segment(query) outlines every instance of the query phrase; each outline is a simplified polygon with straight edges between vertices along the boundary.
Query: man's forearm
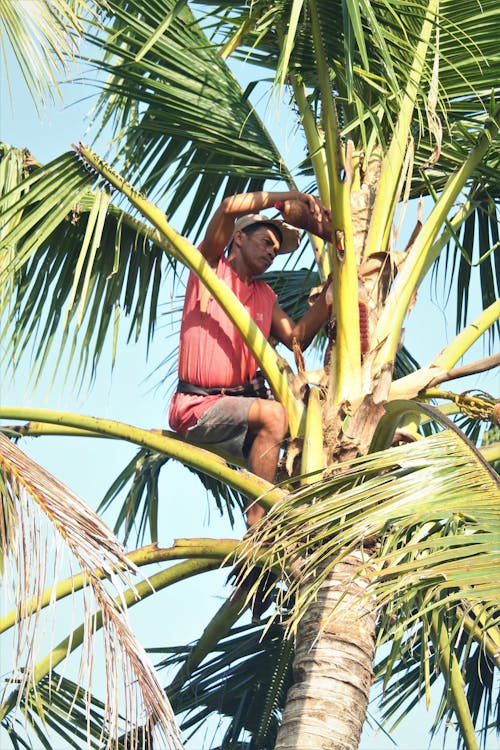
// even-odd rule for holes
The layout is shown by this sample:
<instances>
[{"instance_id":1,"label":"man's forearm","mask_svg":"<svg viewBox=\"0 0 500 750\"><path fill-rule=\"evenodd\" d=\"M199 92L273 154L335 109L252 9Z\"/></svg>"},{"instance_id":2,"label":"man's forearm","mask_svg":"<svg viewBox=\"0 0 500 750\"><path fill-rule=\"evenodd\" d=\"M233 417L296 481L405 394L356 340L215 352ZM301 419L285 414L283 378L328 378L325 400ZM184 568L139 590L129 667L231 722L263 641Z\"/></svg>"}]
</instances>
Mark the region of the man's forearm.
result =
<instances>
[{"instance_id":1,"label":"man's forearm","mask_svg":"<svg viewBox=\"0 0 500 750\"><path fill-rule=\"evenodd\" d=\"M331 313L331 306L327 304L326 297L327 288L329 284L327 282L315 303L311 307L295 325L292 332L292 337L296 339L302 350L306 349L312 341L319 330L328 320Z\"/></svg>"},{"instance_id":2,"label":"man's forearm","mask_svg":"<svg viewBox=\"0 0 500 750\"><path fill-rule=\"evenodd\" d=\"M221 205L221 209L226 215L230 215L236 217L249 213L257 212L274 207L275 203L280 201L295 200L303 202L309 209L312 214L316 212L320 213L319 205L314 197L309 194L294 190L289 191L259 191L248 193L237 194L224 199Z\"/></svg>"}]
</instances>

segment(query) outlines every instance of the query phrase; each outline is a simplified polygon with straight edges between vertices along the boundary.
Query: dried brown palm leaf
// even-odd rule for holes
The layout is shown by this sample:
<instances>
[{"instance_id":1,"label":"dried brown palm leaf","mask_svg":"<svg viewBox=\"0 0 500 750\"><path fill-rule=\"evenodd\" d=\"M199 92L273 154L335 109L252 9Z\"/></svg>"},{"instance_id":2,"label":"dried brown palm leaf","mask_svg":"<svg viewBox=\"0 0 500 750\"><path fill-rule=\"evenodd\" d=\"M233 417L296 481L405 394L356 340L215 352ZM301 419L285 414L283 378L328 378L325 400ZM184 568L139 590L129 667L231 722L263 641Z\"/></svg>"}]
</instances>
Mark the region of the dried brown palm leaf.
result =
<instances>
[{"instance_id":1,"label":"dried brown palm leaf","mask_svg":"<svg viewBox=\"0 0 500 750\"><path fill-rule=\"evenodd\" d=\"M105 655L106 717L102 732L108 747L114 746L118 730L120 690L125 690L125 721L129 735L129 750L144 746L144 732L135 732L134 727L147 726L150 740L155 737L162 747L181 748L177 727L170 705L147 654L133 633L127 621L123 593L125 587L134 587L132 575L137 569L126 557L122 546L96 513L58 480L23 453L15 444L0 434L0 492L2 496L3 513L0 517L0 538L3 553L2 584L3 595L19 613L13 640L13 668L4 693L0 716L4 716L21 702L51 670L60 658L55 652L38 662L46 635L55 621L56 598L46 614L39 609L29 612L22 605L33 597L41 597L51 575L55 578L63 560L65 549L69 552L71 566L77 565L87 578L83 599L85 622L79 681L84 680L90 693L95 664L96 633L101 632ZM106 578L102 581L96 573L103 570ZM71 636L67 641L67 652L71 651Z\"/></svg>"}]
</instances>

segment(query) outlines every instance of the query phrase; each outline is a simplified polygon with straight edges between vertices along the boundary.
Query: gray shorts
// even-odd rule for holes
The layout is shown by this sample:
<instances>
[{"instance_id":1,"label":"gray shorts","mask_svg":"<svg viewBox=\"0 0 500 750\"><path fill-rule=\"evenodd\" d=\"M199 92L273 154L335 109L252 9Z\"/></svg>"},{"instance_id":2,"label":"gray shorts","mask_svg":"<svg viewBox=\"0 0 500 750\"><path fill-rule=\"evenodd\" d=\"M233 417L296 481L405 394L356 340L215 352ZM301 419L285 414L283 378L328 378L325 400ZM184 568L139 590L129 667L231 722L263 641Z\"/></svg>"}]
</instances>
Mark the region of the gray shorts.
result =
<instances>
[{"instance_id":1,"label":"gray shorts","mask_svg":"<svg viewBox=\"0 0 500 750\"><path fill-rule=\"evenodd\" d=\"M187 431L185 438L190 441L219 450L236 457L247 457L252 443L248 438L248 414L251 406L256 399L253 397L227 396L220 399L202 415L196 424Z\"/></svg>"}]
</instances>

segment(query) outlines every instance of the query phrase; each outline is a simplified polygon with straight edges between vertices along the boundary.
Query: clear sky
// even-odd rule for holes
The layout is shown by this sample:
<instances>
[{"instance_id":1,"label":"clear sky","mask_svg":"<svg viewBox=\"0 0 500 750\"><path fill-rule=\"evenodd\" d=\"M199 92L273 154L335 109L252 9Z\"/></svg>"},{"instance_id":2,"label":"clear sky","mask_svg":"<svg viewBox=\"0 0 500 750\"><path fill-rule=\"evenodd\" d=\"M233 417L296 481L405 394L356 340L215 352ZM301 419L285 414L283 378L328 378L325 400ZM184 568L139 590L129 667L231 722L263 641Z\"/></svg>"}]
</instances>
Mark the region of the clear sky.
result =
<instances>
[{"instance_id":1,"label":"clear sky","mask_svg":"<svg viewBox=\"0 0 500 750\"><path fill-rule=\"evenodd\" d=\"M2 404L46 407L107 417L147 428L167 427L168 387L156 387L162 375L154 372L171 346L169 322L165 315L147 362L144 344L121 345L116 370L111 374L104 356L96 381L89 390L77 392L69 382L62 391L59 382L49 391L50 372L34 393L25 389L31 369L28 361L20 363L12 383L0 378L0 400ZM229 591L224 585L226 572L214 572L203 577L168 589L155 598L153 608L149 604L139 605L131 609L131 621L144 645L186 643L196 638ZM22 441L21 447L71 488L91 506L96 507L111 482L135 453L134 447L104 440L41 438ZM58 105L49 109L39 120L21 81L14 77L15 107L11 108L5 82L1 85L0 140L18 147L28 147L37 159L46 162L69 148L71 143L87 139L84 117L90 106L89 100L63 108ZM169 546L174 538L188 536L204 536L241 537L245 529L242 520L233 531L226 518L220 518L213 499L207 496L196 478L183 467L169 462L162 473L161 486L160 545ZM444 303L435 299L418 304L407 326L412 353L424 364L453 336L453 322L447 321ZM401 725L394 736L400 750L422 750L427 747L437 750L442 747L442 737L428 741L429 718L422 709ZM388 750L395 745L382 734L366 729L360 750ZM475 387L497 391L491 376L484 375L474 380ZM75 85L66 90L67 103L86 96L87 92ZM200 749L201 741L198 737L187 746L192 750ZM164 286L165 306L169 304L170 286ZM58 622L62 635L66 634L66 620ZM5 738L0 735L1 750L10 746ZM479 358L485 354L479 347L475 356ZM4 649L0 655L3 662L7 655ZM107 520L112 523L115 517L112 512ZM449 741L446 746L454 748L454 742ZM214 731L211 724L206 731ZM4 662L2 672L8 667Z\"/></svg>"}]
</instances>

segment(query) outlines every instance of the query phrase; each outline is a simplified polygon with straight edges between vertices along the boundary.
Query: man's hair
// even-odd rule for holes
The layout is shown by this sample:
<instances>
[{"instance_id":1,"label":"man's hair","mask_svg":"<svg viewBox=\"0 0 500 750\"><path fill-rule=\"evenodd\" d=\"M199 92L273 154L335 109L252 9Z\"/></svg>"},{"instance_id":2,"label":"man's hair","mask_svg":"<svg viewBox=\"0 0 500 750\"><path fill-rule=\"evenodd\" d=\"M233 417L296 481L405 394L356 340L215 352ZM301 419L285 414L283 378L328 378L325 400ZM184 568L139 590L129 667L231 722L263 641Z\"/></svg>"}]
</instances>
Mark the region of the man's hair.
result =
<instances>
[{"instance_id":1,"label":"man's hair","mask_svg":"<svg viewBox=\"0 0 500 750\"><path fill-rule=\"evenodd\" d=\"M252 236L259 228L264 227L268 228L273 231L277 238L281 246L283 240L283 236L278 226L270 222L260 221L261 222L256 222L240 230L248 236ZM231 251L234 238L232 238L226 249L226 255L229 256Z\"/></svg>"},{"instance_id":2,"label":"man's hair","mask_svg":"<svg viewBox=\"0 0 500 750\"><path fill-rule=\"evenodd\" d=\"M252 235L261 227L265 227L270 229L277 237L281 246L283 239L283 235L279 228L274 224L270 222L261 221L250 225L240 230L248 236Z\"/></svg>"}]
</instances>

